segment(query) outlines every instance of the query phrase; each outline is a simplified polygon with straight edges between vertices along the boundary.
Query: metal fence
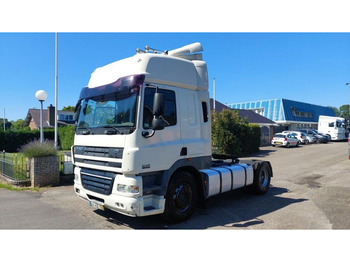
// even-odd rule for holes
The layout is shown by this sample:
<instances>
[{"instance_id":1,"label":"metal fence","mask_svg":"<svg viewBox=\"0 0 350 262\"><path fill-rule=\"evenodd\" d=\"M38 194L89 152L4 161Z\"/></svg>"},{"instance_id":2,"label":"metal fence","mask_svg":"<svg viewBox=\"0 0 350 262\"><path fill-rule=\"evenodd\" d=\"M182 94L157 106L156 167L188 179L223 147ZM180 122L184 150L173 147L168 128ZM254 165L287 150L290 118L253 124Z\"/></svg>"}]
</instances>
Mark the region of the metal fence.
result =
<instances>
[{"instance_id":1,"label":"metal fence","mask_svg":"<svg viewBox=\"0 0 350 262\"><path fill-rule=\"evenodd\" d=\"M4 150L0 158L0 174L15 180L26 180L29 178L27 174L26 165L26 158L24 157L20 154L16 154L6 153Z\"/></svg>"},{"instance_id":2,"label":"metal fence","mask_svg":"<svg viewBox=\"0 0 350 262\"><path fill-rule=\"evenodd\" d=\"M6 153L4 150L0 153L0 175L11 179L17 181L22 181L30 179L29 169L27 171L27 167L26 158L22 154ZM59 155L59 170L61 177L69 174L73 174L73 166L71 160L70 154L71 153L67 152Z\"/></svg>"}]
</instances>

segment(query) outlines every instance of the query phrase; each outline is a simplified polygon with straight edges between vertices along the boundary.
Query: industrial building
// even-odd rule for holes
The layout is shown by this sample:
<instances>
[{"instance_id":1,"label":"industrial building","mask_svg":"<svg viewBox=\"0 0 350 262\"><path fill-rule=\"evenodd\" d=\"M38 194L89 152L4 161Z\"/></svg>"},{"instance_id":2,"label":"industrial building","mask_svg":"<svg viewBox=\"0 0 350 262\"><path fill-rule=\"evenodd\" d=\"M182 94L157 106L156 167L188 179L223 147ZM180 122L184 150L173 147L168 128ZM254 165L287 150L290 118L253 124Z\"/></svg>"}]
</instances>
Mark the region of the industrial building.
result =
<instances>
[{"instance_id":1,"label":"industrial building","mask_svg":"<svg viewBox=\"0 0 350 262\"><path fill-rule=\"evenodd\" d=\"M293 130L303 128L310 128L317 129L319 115L336 116L332 108L323 106L306 103L302 102L294 101L282 98L283 99L275 99L254 101L237 103L227 104L227 106L233 109L242 109L251 110L275 122L280 126L278 131L287 130Z\"/></svg>"}]
</instances>

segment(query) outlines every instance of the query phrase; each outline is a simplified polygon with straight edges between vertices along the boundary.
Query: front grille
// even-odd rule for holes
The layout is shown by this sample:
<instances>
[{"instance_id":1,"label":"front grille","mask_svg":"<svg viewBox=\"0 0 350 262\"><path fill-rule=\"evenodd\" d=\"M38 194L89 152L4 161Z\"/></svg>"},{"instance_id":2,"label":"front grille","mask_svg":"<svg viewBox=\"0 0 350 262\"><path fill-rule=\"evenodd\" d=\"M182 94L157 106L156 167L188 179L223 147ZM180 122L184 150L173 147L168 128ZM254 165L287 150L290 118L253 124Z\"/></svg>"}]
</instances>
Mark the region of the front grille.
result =
<instances>
[{"instance_id":1,"label":"front grille","mask_svg":"<svg viewBox=\"0 0 350 262\"><path fill-rule=\"evenodd\" d=\"M115 177L117 175L116 173L100 171L89 169L81 169L81 174L82 186L87 190L88 190L102 194L106 195L110 195L111 193Z\"/></svg>"},{"instance_id":2,"label":"front grille","mask_svg":"<svg viewBox=\"0 0 350 262\"><path fill-rule=\"evenodd\" d=\"M79 167L79 163L84 164L101 166L115 168L122 168L122 164L123 152L123 148L117 148L113 147L109 148L105 147L78 146L73 146L74 157L74 161Z\"/></svg>"},{"instance_id":3,"label":"front grille","mask_svg":"<svg viewBox=\"0 0 350 262\"><path fill-rule=\"evenodd\" d=\"M121 168L122 166L122 164L121 163L105 161L94 160L86 159L81 159L77 158L76 157L75 162L80 163L90 164L95 165L111 167Z\"/></svg>"},{"instance_id":4,"label":"front grille","mask_svg":"<svg viewBox=\"0 0 350 262\"><path fill-rule=\"evenodd\" d=\"M74 146L73 151L74 149L74 154L87 156L104 157L109 158L113 158L122 159L123 155L123 148L115 148L111 147L109 148L101 147L81 146Z\"/></svg>"}]
</instances>

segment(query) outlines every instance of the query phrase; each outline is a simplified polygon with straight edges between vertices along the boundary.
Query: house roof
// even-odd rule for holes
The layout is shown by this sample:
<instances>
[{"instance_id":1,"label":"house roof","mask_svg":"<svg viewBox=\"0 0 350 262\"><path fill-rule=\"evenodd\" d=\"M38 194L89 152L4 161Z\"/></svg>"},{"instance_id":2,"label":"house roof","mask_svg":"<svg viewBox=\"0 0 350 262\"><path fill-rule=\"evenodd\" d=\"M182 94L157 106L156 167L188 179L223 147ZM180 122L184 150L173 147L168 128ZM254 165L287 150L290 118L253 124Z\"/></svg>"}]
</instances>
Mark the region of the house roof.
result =
<instances>
[{"instance_id":1,"label":"house roof","mask_svg":"<svg viewBox=\"0 0 350 262\"><path fill-rule=\"evenodd\" d=\"M277 124L273 121L258 114L251 110L239 109L232 109L229 107L217 101L215 101L215 110L218 112L220 112L225 109L233 110L238 111L239 116L242 118L246 118L248 123L263 124L269 125L273 125ZM213 99L210 99L210 107L212 111L213 109Z\"/></svg>"},{"instance_id":2,"label":"house roof","mask_svg":"<svg viewBox=\"0 0 350 262\"><path fill-rule=\"evenodd\" d=\"M32 119L36 127L40 127L40 109L29 109L25 120L25 121L28 126L30 122ZM49 120L48 111L47 109L43 109L43 128L53 128L54 126L55 125L50 125ZM70 124L74 124L74 121L58 121L57 120L58 124L64 124L62 125ZM72 113L74 112L59 110L57 110L57 114L63 114Z\"/></svg>"}]
</instances>

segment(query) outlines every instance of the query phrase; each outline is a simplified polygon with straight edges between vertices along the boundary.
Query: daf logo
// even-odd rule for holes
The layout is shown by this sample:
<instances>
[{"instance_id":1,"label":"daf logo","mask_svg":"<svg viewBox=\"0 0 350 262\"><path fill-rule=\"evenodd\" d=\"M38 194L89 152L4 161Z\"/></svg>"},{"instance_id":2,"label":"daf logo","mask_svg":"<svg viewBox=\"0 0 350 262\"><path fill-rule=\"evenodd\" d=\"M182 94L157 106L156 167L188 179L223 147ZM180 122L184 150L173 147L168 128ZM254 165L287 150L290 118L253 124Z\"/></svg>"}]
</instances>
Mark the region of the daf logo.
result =
<instances>
[{"instance_id":1,"label":"daf logo","mask_svg":"<svg viewBox=\"0 0 350 262\"><path fill-rule=\"evenodd\" d=\"M142 164L142 169L149 169L150 168L150 164L144 164L143 166Z\"/></svg>"}]
</instances>

